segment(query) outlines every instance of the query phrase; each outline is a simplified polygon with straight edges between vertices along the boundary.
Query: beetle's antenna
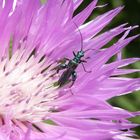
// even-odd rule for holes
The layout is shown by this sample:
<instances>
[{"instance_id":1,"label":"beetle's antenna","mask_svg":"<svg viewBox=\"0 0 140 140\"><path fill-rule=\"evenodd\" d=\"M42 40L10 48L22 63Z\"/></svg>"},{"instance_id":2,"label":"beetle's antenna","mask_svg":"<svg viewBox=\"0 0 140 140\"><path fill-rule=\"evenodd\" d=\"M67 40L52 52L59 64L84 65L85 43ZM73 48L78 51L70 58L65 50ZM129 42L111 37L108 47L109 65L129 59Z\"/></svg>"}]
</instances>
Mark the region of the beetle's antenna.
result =
<instances>
[{"instance_id":1,"label":"beetle's antenna","mask_svg":"<svg viewBox=\"0 0 140 140\"><path fill-rule=\"evenodd\" d=\"M83 63L81 63L83 68L85 72L89 73L93 72L91 71L86 70L86 69Z\"/></svg>"},{"instance_id":2,"label":"beetle's antenna","mask_svg":"<svg viewBox=\"0 0 140 140\"><path fill-rule=\"evenodd\" d=\"M88 49L83 52L87 52L91 50L98 52L101 52L99 50L95 49Z\"/></svg>"},{"instance_id":3,"label":"beetle's antenna","mask_svg":"<svg viewBox=\"0 0 140 140\"><path fill-rule=\"evenodd\" d=\"M61 4L61 6L64 4L65 0L63 0Z\"/></svg>"},{"instance_id":4,"label":"beetle's antenna","mask_svg":"<svg viewBox=\"0 0 140 140\"><path fill-rule=\"evenodd\" d=\"M96 49L88 49L83 52L89 52L87 51L93 50L94 51Z\"/></svg>"},{"instance_id":5,"label":"beetle's antenna","mask_svg":"<svg viewBox=\"0 0 140 140\"><path fill-rule=\"evenodd\" d=\"M83 49L83 37L81 32L77 24L73 21L74 24L77 28L79 32L81 40L81 52Z\"/></svg>"}]
</instances>

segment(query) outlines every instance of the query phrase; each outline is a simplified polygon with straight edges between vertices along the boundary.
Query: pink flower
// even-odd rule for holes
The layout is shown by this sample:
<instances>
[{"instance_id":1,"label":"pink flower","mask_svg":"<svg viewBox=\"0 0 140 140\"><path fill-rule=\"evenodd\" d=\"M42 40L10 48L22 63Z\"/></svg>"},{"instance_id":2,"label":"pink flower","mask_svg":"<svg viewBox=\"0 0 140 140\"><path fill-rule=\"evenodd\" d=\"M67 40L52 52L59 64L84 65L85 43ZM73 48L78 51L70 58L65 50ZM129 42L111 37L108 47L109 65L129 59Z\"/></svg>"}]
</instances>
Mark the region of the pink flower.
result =
<instances>
[{"instance_id":1,"label":"pink flower","mask_svg":"<svg viewBox=\"0 0 140 140\"><path fill-rule=\"evenodd\" d=\"M109 24L112 20L123 8L119 7L99 16L93 20L85 24L84 23L96 6L98 0L94 0L88 7L77 15L73 17L73 13L83 0L64 0L47 0L47 4L41 5L40 0L0 0L0 73L0 140L96 140L127 140L135 134L130 129L138 125L133 124L126 119L140 114L137 112L130 112L110 105L107 100L113 97L123 95L140 89L140 78L125 78L120 76L122 75L140 71L133 69L124 69L123 67L140 60L140 58L133 58L121 59L120 54L121 50L130 42L138 36L127 37L128 33L136 27L126 27L126 23L102 34L98 34L105 26ZM81 64L79 64L76 70L78 76L73 86L69 88L71 82L61 87L56 84L66 69L57 74L56 69L61 63L57 62L66 57L70 59L74 57L72 53L80 50L83 43L83 51L88 50L85 54L85 58L90 57L85 65L86 69L91 70L90 74L85 72ZM117 42L108 48L104 49L102 48L115 37L124 32L123 37ZM110 58L119 53L117 61L107 63Z\"/></svg>"}]
</instances>

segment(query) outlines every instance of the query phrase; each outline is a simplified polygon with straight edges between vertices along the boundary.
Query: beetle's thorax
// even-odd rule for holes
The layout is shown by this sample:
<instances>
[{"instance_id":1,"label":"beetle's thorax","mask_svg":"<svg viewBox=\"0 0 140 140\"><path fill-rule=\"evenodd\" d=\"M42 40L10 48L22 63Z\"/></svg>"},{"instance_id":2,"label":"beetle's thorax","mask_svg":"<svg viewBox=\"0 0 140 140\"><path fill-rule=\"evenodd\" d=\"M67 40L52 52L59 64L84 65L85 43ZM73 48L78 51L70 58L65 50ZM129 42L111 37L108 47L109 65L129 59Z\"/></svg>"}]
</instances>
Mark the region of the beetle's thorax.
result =
<instances>
[{"instance_id":1,"label":"beetle's thorax","mask_svg":"<svg viewBox=\"0 0 140 140\"><path fill-rule=\"evenodd\" d=\"M84 57L84 52L82 51L78 51L74 58L73 59L74 62L78 64L79 63L81 62L81 58Z\"/></svg>"}]
</instances>

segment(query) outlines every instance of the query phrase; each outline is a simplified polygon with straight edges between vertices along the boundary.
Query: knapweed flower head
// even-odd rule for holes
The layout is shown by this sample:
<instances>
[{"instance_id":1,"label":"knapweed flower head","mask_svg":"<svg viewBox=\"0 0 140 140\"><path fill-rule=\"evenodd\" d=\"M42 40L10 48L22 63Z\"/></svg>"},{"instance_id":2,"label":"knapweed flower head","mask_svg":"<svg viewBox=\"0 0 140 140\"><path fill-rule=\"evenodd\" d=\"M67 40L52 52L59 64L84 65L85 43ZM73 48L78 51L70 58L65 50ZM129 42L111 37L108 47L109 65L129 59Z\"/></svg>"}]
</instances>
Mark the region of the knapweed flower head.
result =
<instances>
[{"instance_id":1,"label":"knapweed flower head","mask_svg":"<svg viewBox=\"0 0 140 140\"><path fill-rule=\"evenodd\" d=\"M107 100L113 97L126 94L140 89L140 78L125 78L120 75L128 74L139 71L134 69L124 69L123 67L140 60L139 58L135 58L121 59L120 54L121 50L130 42L138 36L127 37L128 33L135 27L128 27L126 23L101 34L102 29L108 25L112 20L124 7L119 7L103 14L86 23L85 21L96 7L98 0L93 0L93 2L78 14L74 16L74 12L82 2L82 0L48 0L42 6L39 0L0 0L0 140L96 140L126 140L131 139L136 134L130 129L138 125L130 123L127 119L138 114L136 111L132 113L127 111L110 105ZM83 59L88 63L78 63L77 69L71 66L63 68L59 66L68 64L75 57L72 52L76 53L81 50L85 53ZM108 48L102 48L114 38L121 33L124 33L120 39L114 44ZM113 62L107 63L110 58L117 54L117 59ZM61 87L58 81L65 83ZM75 80L73 86L70 86L73 80Z\"/></svg>"}]
</instances>

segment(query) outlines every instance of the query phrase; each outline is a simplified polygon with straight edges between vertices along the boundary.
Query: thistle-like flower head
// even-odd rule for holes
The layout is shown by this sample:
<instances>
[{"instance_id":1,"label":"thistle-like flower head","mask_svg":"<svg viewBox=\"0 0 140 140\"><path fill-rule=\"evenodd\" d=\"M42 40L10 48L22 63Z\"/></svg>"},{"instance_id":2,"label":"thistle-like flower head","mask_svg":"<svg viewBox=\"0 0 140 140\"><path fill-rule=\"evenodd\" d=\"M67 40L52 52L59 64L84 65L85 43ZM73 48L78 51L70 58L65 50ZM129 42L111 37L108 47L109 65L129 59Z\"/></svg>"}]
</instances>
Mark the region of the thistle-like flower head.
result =
<instances>
[{"instance_id":1,"label":"thistle-like flower head","mask_svg":"<svg viewBox=\"0 0 140 140\"><path fill-rule=\"evenodd\" d=\"M74 12L82 2L82 0L48 0L42 6L39 0L0 0L0 140L96 140L127 140L135 134L130 129L138 125L130 123L127 119L140 113L132 113L127 111L110 105L107 100L115 96L123 95L140 89L140 78L125 78L120 76L126 74L140 71L133 69L124 69L123 67L140 60L139 58L135 58L121 59L120 54L121 50L130 42L138 36L127 37L130 31L136 27L129 27L125 24L121 25L101 34L102 29L108 25L117 14L121 11L123 7L119 7L103 14L85 24L85 21L93 10L99 6L96 6L98 0L92 2L82 11L78 14L74 16ZM123 32L122 37L114 44L108 48L104 49L103 47L114 38ZM117 54L118 58L113 62L107 63L109 59Z\"/></svg>"}]
</instances>

